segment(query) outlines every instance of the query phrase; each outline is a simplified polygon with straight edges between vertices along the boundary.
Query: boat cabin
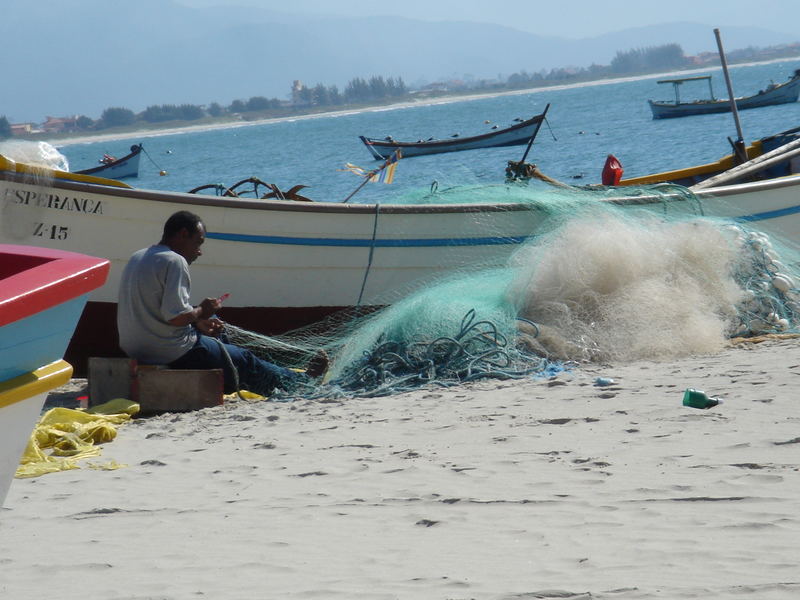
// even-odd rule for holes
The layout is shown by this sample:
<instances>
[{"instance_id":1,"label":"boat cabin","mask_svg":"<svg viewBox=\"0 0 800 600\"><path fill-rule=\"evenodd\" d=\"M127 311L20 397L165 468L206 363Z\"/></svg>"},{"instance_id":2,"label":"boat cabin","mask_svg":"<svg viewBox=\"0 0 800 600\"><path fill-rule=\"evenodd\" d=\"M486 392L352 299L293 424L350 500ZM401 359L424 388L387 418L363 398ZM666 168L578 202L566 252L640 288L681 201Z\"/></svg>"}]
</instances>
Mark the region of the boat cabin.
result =
<instances>
[{"instance_id":1,"label":"boat cabin","mask_svg":"<svg viewBox=\"0 0 800 600\"><path fill-rule=\"evenodd\" d=\"M675 105L680 104L680 92L679 94L680 86L685 82L707 80L708 82L710 97L710 101L716 101L711 80L711 76L696 76L694 77L683 78L660 80L656 82L659 84L671 84L674 86L675 96Z\"/></svg>"}]
</instances>

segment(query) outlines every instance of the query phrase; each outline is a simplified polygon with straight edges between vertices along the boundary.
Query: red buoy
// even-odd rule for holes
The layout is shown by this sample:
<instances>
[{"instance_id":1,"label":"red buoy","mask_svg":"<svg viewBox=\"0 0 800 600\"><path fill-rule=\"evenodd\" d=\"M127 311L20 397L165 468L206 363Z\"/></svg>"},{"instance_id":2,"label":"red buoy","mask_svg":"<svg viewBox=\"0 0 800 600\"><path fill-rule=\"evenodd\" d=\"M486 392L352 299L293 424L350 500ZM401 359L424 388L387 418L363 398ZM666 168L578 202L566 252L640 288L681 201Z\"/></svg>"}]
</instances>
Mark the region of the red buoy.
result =
<instances>
[{"instance_id":1,"label":"red buoy","mask_svg":"<svg viewBox=\"0 0 800 600\"><path fill-rule=\"evenodd\" d=\"M622 166L618 159L613 154L608 154L605 164L602 171L602 184L608 186L614 186L619 185L623 172Z\"/></svg>"}]
</instances>

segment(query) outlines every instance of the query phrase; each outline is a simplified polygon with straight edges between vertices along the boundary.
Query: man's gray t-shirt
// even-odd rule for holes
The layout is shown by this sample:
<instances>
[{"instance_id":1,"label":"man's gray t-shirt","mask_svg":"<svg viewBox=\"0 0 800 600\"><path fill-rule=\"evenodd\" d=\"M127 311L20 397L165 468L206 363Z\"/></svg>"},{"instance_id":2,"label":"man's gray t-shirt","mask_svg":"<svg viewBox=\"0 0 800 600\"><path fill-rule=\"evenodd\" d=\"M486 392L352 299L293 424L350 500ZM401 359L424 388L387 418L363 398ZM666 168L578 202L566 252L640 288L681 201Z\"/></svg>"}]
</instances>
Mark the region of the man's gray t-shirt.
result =
<instances>
[{"instance_id":1,"label":"man's gray t-shirt","mask_svg":"<svg viewBox=\"0 0 800 600\"><path fill-rule=\"evenodd\" d=\"M166 364L175 360L192 348L197 339L197 333L191 325L179 327L168 324L169 320L192 310L190 302L190 279L187 260L167 246L159 244L141 250L133 254L122 274L119 293L117 318L120 346L128 356L147 364Z\"/></svg>"}]
</instances>

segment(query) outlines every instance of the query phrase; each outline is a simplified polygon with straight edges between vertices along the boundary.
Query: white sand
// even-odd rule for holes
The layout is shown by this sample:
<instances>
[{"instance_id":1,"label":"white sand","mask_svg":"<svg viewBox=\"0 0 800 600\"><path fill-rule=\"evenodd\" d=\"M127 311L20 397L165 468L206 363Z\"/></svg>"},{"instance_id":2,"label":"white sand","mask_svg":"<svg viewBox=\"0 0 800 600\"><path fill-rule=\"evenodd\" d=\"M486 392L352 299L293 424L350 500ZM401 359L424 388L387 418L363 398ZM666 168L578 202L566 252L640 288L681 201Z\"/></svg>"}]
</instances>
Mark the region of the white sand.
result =
<instances>
[{"instance_id":1,"label":"white sand","mask_svg":"<svg viewBox=\"0 0 800 600\"><path fill-rule=\"evenodd\" d=\"M105 446L102 461L114 460L130 465L118 471L77 470L14 482L0 517L0 597L16 600L50 597L65 599L306 598L336 599L475 598L750 598L800 598L800 341L795 339L740 346L717 355L670 362L585 367L550 381L485 382L446 390L426 390L384 398L325 402L234 404L195 413L143 419L121 427L118 439ZM705 412L680 405L685 387L695 387L724 398L725 404ZM596 376L613 377L617 384L603 388L592 385Z\"/></svg>"}]
</instances>

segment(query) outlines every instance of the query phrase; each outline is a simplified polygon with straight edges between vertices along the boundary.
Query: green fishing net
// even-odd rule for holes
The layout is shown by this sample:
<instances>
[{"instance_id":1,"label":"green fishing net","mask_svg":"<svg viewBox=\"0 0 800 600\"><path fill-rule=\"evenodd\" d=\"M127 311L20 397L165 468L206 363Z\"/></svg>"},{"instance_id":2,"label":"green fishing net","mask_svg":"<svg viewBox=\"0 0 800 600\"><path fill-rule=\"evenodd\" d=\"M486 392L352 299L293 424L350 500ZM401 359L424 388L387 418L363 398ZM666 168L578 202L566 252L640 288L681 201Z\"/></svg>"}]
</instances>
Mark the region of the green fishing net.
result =
<instances>
[{"instance_id":1,"label":"green fishing net","mask_svg":"<svg viewBox=\"0 0 800 600\"><path fill-rule=\"evenodd\" d=\"M521 244L502 268L465 267L374 312L351 310L281 336L267 337L229 327L232 341L276 362L300 367L321 347L334 359L325 384L308 393L328 395L378 395L412 389L420 385L450 385L485 377L505 378L549 375L568 366L593 361L659 360L718 351L734 336L796 332L800 323L799 257L797 246L741 223L704 216L702 203L680 186L604 189L553 188L539 184L512 183L488 186L435 186L399 197L401 203L457 204L527 202L546 217L527 243ZM623 195L637 200L634 206L605 201Z\"/></svg>"}]
</instances>

